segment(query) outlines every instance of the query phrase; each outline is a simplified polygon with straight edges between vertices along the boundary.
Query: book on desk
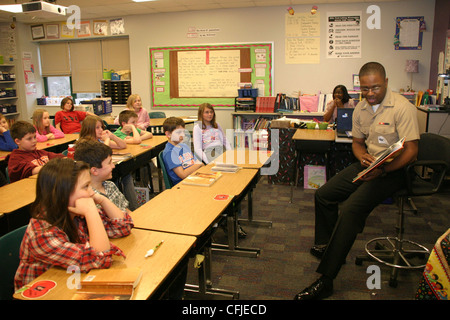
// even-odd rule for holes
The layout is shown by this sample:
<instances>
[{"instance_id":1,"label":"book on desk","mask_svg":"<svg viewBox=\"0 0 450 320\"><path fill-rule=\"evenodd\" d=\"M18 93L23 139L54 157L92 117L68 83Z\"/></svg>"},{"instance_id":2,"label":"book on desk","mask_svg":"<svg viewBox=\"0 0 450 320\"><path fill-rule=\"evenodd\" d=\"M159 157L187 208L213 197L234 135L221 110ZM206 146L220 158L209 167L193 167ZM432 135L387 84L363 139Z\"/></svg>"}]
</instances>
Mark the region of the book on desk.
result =
<instances>
[{"instance_id":1,"label":"book on desk","mask_svg":"<svg viewBox=\"0 0 450 320\"><path fill-rule=\"evenodd\" d=\"M89 272L80 283L82 287L77 290L72 299L77 300L128 300L132 297L134 289L140 282L142 275L142 270L136 267L134 268L112 269L94 269Z\"/></svg>"},{"instance_id":2,"label":"book on desk","mask_svg":"<svg viewBox=\"0 0 450 320\"><path fill-rule=\"evenodd\" d=\"M236 172L240 170L242 168L234 164L220 163L216 163L216 165L210 169L213 171L218 172Z\"/></svg>"},{"instance_id":3,"label":"book on desk","mask_svg":"<svg viewBox=\"0 0 450 320\"><path fill-rule=\"evenodd\" d=\"M210 186L215 182L222 176L222 172L206 173L196 172L182 180L182 183L187 185L206 186Z\"/></svg>"}]
</instances>

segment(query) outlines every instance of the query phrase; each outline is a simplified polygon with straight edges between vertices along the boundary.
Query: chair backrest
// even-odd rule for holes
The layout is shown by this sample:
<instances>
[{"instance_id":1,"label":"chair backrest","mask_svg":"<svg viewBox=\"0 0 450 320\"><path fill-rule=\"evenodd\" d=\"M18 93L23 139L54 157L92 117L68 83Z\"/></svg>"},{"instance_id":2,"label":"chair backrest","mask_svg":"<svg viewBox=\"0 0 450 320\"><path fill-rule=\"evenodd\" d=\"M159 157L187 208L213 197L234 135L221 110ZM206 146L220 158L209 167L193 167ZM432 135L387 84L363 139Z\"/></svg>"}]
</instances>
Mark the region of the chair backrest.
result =
<instances>
[{"instance_id":1,"label":"chair backrest","mask_svg":"<svg viewBox=\"0 0 450 320\"><path fill-rule=\"evenodd\" d=\"M418 151L418 160L441 160L446 162L448 166L447 172L450 172L450 139L440 135L432 133L424 133L420 135Z\"/></svg>"},{"instance_id":2,"label":"chair backrest","mask_svg":"<svg viewBox=\"0 0 450 320\"><path fill-rule=\"evenodd\" d=\"M173 184L169 176L164 163L163 156L163 151L161 151L158 156L159 163L163 174L163 178L166 190L167 189L171 189L173 186Z\"/></svg>"},{"instance_id":3,"label":"chair backrest","mask_svg":"<svg viewBox=\"0 0 450 320\"><path fill-rule=\"evenodd\" d=\"M407 195L413 196L430 195L438 192L446 175L450 172L450 139L433 133L423 133L420 137L418 148L418 154L417 161L414 162L407 167L406 183L407 189Z\"/></svg>"},{"instance_id":4,"label":"chair backrest","mask_svg":"<svg viewBox=\"0 0 450 320\"><path fill-rule=\"evenodd\" d=\"M0 276L0 300L12 300L12 296L14 292L14 279L16 271L19 265L19 253L20 247L27 225L26 225L8 233L0 238Z\"/></svg>"},{"instance_id":5,"label":"chair backrest","mask_svg":"<svg viewBox=\"0 0 450 320\"><path fill-rule=\"evenodd\" d=\"M166 118L166 116L165 112L149 112L149 117L150 119L159 118Z\"/></svg>"}]
</instances>

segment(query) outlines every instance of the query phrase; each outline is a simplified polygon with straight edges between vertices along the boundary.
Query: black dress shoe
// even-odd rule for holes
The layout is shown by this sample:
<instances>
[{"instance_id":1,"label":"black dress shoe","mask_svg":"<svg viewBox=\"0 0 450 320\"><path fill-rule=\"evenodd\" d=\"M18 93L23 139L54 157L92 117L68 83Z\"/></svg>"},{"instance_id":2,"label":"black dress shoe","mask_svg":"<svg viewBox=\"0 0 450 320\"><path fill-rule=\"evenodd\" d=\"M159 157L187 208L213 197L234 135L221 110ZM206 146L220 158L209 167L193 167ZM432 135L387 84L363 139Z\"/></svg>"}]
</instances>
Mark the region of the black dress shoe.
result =
<instances>
[{"instance_id":1,"label":"black dress shoe","mask_svg":"<svg viewBox=\"0 0 450 320\"><path fill-rule=\"evenodd\" d=\"M310 250L310 252L311 254L319 259L321 259L322 258L324 253L326 250L327 246L326 245L324 246L313 246Z\"/></svg>"},{"instance_id":2,"label":"black dress shoe","mask_svg":"<svg viewBox=\"0 0 450 320\"><path fill-rule=\"evenodd\" d=\"M328 297L332 295L333 291L333 284L332 280L325 281L323 277L321 277L308 287L299 293L294 297L294 300L320 300Z\"/></svg>"}]
</instances>

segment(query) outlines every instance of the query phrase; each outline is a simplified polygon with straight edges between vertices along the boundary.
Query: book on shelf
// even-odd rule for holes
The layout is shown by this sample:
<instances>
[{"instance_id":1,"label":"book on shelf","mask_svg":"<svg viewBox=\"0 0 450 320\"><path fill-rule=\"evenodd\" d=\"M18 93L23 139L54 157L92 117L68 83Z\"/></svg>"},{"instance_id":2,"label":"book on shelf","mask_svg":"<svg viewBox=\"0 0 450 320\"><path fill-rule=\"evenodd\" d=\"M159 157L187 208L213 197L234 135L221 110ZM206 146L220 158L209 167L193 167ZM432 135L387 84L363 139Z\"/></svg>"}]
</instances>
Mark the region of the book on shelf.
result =
<instances>
[{"instance_id":1,"label":"book on shelf","mask_svg":"<svg viewBox=\"0 0 450 320\"><path fill-rule=\"evenodd\" d=\"M216 163L216 165L211 169L212 171L221 172L236 172L240 170L242 168L234 164L220 163Z\"/></svg>"},{"instance_id":2,"label":"book on shelf","mask_svg":"<svg viewBox=\"0 0 450 320\"><path fill-rule=\"evenodd\" d=\"M206 186L210 186L218 180L222 175L220 172L208 173L195 172L184 179L183 178L182 183L187 185Z\"/></svg>"},{"instance_id":3,"label":"book on shelf","mask_svg":"<svg viewBox=\"0 0 450 320\"><path fill-rule=\"evenodd\" d=\"M359 173L358 174L353 180L354 183L370 172L374 169L378 167L389 159L391 159L396 153L402 149L403 149L404 145L405 137L404 137L400 139L400 140L393 144L389 147L371 163L371 165L364 170Z\"/></svg>"},{"instance_id":4,"label":"book on shelf","mask_svg":"<svg viewBox=\"0 0 450 320\"><path fill-rule=\"evenodd\" d=\"M142 277L142 270L136 267L134 268L112 269L92 269L80 282L81 287L77 290L72 299L75 300L95 300L99 299L104 300L127 300L131 299L135 288L139 283Z\"/></svg>"}]
</instances>

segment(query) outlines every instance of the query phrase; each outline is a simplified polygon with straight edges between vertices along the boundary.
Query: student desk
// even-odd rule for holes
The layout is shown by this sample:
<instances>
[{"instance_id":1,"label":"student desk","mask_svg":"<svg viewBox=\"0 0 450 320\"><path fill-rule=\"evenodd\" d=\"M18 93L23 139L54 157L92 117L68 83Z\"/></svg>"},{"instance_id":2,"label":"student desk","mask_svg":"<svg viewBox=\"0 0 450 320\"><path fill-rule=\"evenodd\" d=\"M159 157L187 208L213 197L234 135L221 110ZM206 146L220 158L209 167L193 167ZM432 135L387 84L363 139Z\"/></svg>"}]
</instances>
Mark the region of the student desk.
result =
<instances>
[{"instance_id":1,"label":"student desk","mask_svg":"<svg viewBox=\"0 0 450 320\"><path fill-rule=\"evenodd\" d=\"M16 211L20 209L24 208L34 202L36 195L36 183L37 179L33 178L26 178L4 186L0 188L0 197L2 201L0 208L0 217ZM7 231L12 231L8 229ZM29 213L27 216L29 217Z\"/></svg>"},{"instance_id":2,"label":"student desk","mask_svg":"<svg viewBox=\"0 0 450 320\"><path fill-rule=\"evenodd\" d=\"M133 294L132 300L145 300L150 298L155 299L160 298L172 280L172 276L176 275L182 265L195 242L197 238L190 236L137 229L134 228L129 236L117 239L110 239L110 241L122 249L126 256L126 260L115 255L111 269L117 269L131 267L137 267L142 269L143 273L142 277ZM71 300L76 290L67 288L67 281L74 273L67 273L65 269L58 267L52 267L26 286L31 286L36 282L40 280L54 280L58 285L44 296L37 300ZM145 258L146 252L160 242L162 239L164 242L152 257ZM28 300L19 293L15 293L13 297L17 299ZM87 274L83 273L81 279Z\"/></svg>"},{"instance_id":3,"label":"student desk","mask_svg":"<svg viewBox=\"0 0 450 320\"><path fill-rule=\"evenodd\" d=\"M28 223L30 216L30 210L29 206L34 202L36 194L36 183L37 179L29 177L6 185L0 188L0 199L2 199L0 209L0 217L1 221L0 226L0 236L1 236L22 226Z\"/></svg>"},{"instance_id":4,"label":"student desk","mask_svg":"<svg viewBox=\"0 0 450 320\"><path fill-rule=\"evenodd\" d=\"M240 148L228 150L214 159L213 164L223 163L230 164L236 164L242 168L251 169L258 169L258 180L260 175L260 169L270 163L273 165L275 161L279 160L274 158L274 152L269 150L250 150L246 148ZM266 226L271 227L273 222L267 221L257 221L253 220L252 191L251 189L248 193L248 220L239 220L242 222L248 224L255 224L261 226ZM274 165L278 168L278 163ZM256 182L252 185L255 186Z\"/></svg>"},{"instance_id":5,"label":"student desk","mask_svg":"<svg viewBox=\"0 0 450 320\"><path fill-rule=\"evenodd\" d=\"M127 144L126 149L114 149L113 154L129 154L131 157L122 161L118 162L113 170L113 181L120 181L120 178L125 176L133 172L146 165L164 149L167 139L165 136L153 136L152 138L143 140L141 144ZM160 170L158 167L159 187L160 191L162 188L162 175Z\"/></svg>"},{"instance_id":6,"label":"student desk","mask_svg":"<svg viewBox=\"0 0 450 320\"><path fill-rule=\"evenodd\" d=\"M241 256L257 257L260 253L260 249L250 248L246 248L238 246L238 221L237 214L240 208L241 203L245 196L249 196L251 192L258 180L258 171L254 169L242 169L234 173L224 172L221 178L208 187L189 185L184 184L181 182L171 189L178 189L184 191L190 191L197 192L197 196L214 198L218 195L228 195L232 202L227 215L228 237L228 245L214 244L213 249L218 252L223 253ZM210 173L213 164L210 164L197 170L197 172ZM247 200L251 203L251 197Z\"/></svg>"},{"instance_id":7,"label":"student desk","mask_svg":"<svg viewBox=\"0 0 450 320\"><path fill-rule=\"evenodd\" d=\"M296 147L296 159L295 172L295 183L291 187L291 193L290 204L292 201L294 186L297 187L298 181L298 167L300 163L300 159L301 153L324 153L327 160L326 167L328 171L328 161L329 157L328 153L330 149L331 143L335 141L335 130L300 129L297 129L293 137L291 138L295 141ZM326 176L329 176L328 172Z\"/></svg>"},{"instance_id":8,"label":"student desk","mask_svg":"<svg viewBox=\"0 0 450 320\"><path fill-rule=\"evenodd\" d=\"M272 151L260 150L250 150L246 148L240 148L236 149L227 150L212 161L215 163L220 163L235 164L243 168L249 169L251 168L255 169L259 169L268 163L276 159L272 159L273 153Z\"/></svg>"},{"instance_id":9,"label":"student desk","mask_svg":"<svg viewBox=\"0 0 450 320\"><path fill-rule=\"evenodd\" d=\"M79 133L74 133L76 134L64 134L66 135L62 138L58 139L53 139L43 142L38 142L36 146L37 149L45 149L49 151L57 153L61 153L68 148L68 145L74 143L79 137Z\"/></svg>"},{"instance_id":10,"label":"student desk","mask_svg":"<svg viewBox=\"0 0 450 320\"><path fill-rule=\"evenodd\" d=\"M199 193L197 189L183 189L175 187L164 191L131 213L135 227L150 230L154 230L179 234L189 235L197 237L196 252L204 252L205 259L198 271L199 279L198 292L193 285L186 285L187 292L195 292L201 295L207 296L211 295L214 296L218 295L228 297L236 298L239 293L212 288L211 283L211 265L210 256L211 236L215 228L214 226L222 219L222 215L230 205L232 201L232 196L225 200L215 200L213 193L208 192L204 193Z\"/></svg>"}]
</instances>

